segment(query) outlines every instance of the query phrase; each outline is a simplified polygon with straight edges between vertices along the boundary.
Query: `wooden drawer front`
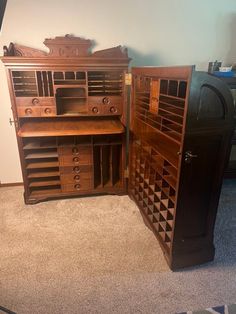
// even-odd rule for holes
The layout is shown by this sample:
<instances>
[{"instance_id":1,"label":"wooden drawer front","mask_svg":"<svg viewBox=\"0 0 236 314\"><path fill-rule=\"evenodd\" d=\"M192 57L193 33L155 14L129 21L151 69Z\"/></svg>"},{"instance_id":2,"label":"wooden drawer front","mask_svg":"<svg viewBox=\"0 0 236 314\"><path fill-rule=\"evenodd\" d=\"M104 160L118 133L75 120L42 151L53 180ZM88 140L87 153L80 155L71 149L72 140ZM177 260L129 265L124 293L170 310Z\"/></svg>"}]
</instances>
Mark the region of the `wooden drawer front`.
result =
<instances>
[{"instance_id":1,"label":"wooden drawer front","mask_svg":"<svg viewBox=\"0 0 236 314\"><path fill-rule=\"evenodd\" d=\"M89 96L88 98L88 102L89 104L98 105L107 105L118 104L123 102L123 97L121 96Z\"/></svg>"},{"instance_id":2,"label":"wooden drawer front","mask_svg":"<svg viewBox=\"0 0 236 314\"><path fill-rule=\"evenodd\" d=\"M60 179L62 184L70 184L83 183L85 181L91 181L91 173L82 173L82 172L78 174L61 174Z\"/></svg>"},{"instance_id":3,"label":"wooden drawer front","mask_svg":"<svg viewBox=\"0 0 236 314\"><path fill-rule=\"evenodd\" d=\"M118 115L122 114L123 97L117 96L118 97L112 96L108 96L104 97L89 97L88 100L88 110L90 114L99 115Z\"/></svg>"},{"instance_id":4,"label":"wooden drawer front","mask_svg":"<svg viewBox=\"0 0 236 314\"><path fill-rule=\"evenodd\" d=\"M60 167L60 173L64 175L68 175L73 176L77 174L83 175L84 176L82 177L87 179L92 177L93 168L92 165L76 165L78 166L70 167Z\"/></svg>"},{"instance_id":5,"label":"wooden drawer front","mask_svg":"<svg viewBox=\"0 0 236 314\"><path fill-rule=\"evenodd\" d=\"M61 166L70 166L83 165L87 165L92 164L92 150L91 146L87 147L84 147L75 146L71 147L59 147L58 152L59 150L59 161Z\"/></svg>"},{"instance_id":6,"label":"wooden drawer front","mask_svg":"<svg viewBox=\"0 0 236 314\"><path fill-rule=\"evenodd\" d=\"M19 106L55 106L55 102L54 97L17 97L16 100L16 105Z\"/></svg>"},{"instance_id":7,"label":"wooden drawer front","mask_svg":"<svg viewBox=\"0 0 236 314\"><path fill-rule=\"evenodd\" d=\"M41 109L41 116L55 116L56 114L56 107L44 106L42 106Z\"/></svg>"},{"instance_id":8,"label":"wooden drawer front","mask_svg":"<svg viewBox=\"0 0 236 314\"><path fill-rule=\"evenodd\" d=\"M119 104L107 105L93 105L89 104L88 109L89 114L98 115L121 115L122 113L122 106L120 102Z\"/></svg>"},{"instance_id":9,"label":"wooden drawer front","mask_svg":"<svg viewBox=\"0 0 236 314\"><path fill-rule=\"evenodd\" d=\"M19 117L40 117L41 115L41 108L38 106L25 107L21 106L23 107L17 107L17 112Z\"/></svg>"},{"instance_id":10,"label":"wooden drawer front","mask_svg":"<svg viewBox=\"0 0 236 314\"><path fill-rule=\"evenodd\" d=\"M92 186L91 180L81 180L81 182L80 183L66 184L62 184L61 189L62 187L62 192L77 192L82 191L89 190L93 187Z\"/></svg>"}]
</instances>

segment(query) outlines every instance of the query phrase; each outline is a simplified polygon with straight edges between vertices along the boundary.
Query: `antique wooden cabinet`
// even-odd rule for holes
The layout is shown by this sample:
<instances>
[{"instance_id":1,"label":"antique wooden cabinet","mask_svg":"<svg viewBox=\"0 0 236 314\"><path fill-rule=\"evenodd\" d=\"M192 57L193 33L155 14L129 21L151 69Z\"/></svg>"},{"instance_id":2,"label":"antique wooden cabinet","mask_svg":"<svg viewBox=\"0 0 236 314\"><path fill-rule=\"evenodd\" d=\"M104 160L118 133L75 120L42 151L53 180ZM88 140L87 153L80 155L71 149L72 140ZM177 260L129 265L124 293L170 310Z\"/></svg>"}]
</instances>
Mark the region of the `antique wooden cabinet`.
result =
<instances>
[{"instance_id":1,"label":"antique wooden cabinet","mask_svg":"<svg viewBox=\"0 0 236 314\"><path fill-rule=\"evenodd\" d=\"M48 53L22 46L10 44L9 48L5 48L5 55L2 60L7 68L7 72L25 187L25 203L34 203L52 198L104 193L121 194L128 193L138 206L145 221L159 240L170 268L175 269L209 261L214 258L213 232L224 169L229 153L233 127L233 104L231 92L222 81L203 72L196 72L192 66L158 68L152 67L132 68L131 106L127 106L128 65L129 61L127 50L119 46L93 53L89 51L91 44L89 40L66 36L45 40L45 45L51 49Z\"/></svg>"}]
</instances>

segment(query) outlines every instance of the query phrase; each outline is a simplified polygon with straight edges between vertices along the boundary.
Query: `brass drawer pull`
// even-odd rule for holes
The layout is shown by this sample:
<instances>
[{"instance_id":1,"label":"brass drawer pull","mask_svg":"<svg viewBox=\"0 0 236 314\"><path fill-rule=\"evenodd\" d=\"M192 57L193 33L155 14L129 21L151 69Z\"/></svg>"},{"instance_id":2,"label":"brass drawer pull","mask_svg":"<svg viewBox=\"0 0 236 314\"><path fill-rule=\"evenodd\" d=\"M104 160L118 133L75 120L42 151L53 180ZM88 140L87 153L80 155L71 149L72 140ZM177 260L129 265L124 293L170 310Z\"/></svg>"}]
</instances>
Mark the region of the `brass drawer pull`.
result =
<instances>
[{"instance_id":1,"label":"brass drawer pull","mask_svg":"<svg viewBox=\"0 0 236 314\"><path fill-rule=\"evenodd\" d=\"M77 166L73 168L73 171L76 173L80 173L80 168Z\"/></svg>"},{"instance_id":2,"label":"brass drawer pull","mask_svg":"<svg viewBox=\"0 0 236 314\"><path fill-rule=\"evenodd\" d=\"M49 114L53 111L49 108L47 108L44 110L45 114Z\"/></svg>"},{"instance_id":3,"label":"brass drawer pull","mask_svg":"<svg viewBox=\"0 0 236 314\"><path fill-rule=\"evenodd\" d=\"M75 184L74 187L76 190L79 190L81 186L79 185L81 184Z\"/></svg>"},{"instance_id":4,"label":"brass drawer pull","mask_svg":"<svg viewBox=\"0 0 236 314\"><path fill-rule=\"evenodd\" d=\"M75 181L80 181L80 176L79 175L75 175L74 178Z\"/></svg>"},{"instance_id":5,"label":"brass drawer pull","mask_svg":"<svg viewBox=\"0 0 236 314\"><path fill-rule=\"evenodd\" d=\"M26 108L25 111L26 116L27 115L31 115L33 112L34 111L30 108Z\"/></svg>"},{"instance_id":6,"label":"brass drawer pull","mask_svg":"<svg viewBox=\"0 0 236 314\"><path fill-rule=\"evenodd\" d=\"M32 104L34 105L38 105L39 103L39 99L35 98L32 99Z\"/></svg>"},{"instance_id":7,"label":"brass drawer pull","mask_svg":"<svg viewBox=\"0 0 236 314\"><path fill-rule=\"evenodd\" d=\"M72 153L75 155L78 155L79 153L79 149L77 147L73 147L72 149Z\"/></svg>"},{"instance_id":8,"label":"brass drawer pull","mask_svg":"<svg viewBox=\"0 0 236 314\"><path fill-rule=\"evenodd\" d=\"M73 160L75 163L79 162L79 157L74 157Z\"/></svg>"}]
</instances>

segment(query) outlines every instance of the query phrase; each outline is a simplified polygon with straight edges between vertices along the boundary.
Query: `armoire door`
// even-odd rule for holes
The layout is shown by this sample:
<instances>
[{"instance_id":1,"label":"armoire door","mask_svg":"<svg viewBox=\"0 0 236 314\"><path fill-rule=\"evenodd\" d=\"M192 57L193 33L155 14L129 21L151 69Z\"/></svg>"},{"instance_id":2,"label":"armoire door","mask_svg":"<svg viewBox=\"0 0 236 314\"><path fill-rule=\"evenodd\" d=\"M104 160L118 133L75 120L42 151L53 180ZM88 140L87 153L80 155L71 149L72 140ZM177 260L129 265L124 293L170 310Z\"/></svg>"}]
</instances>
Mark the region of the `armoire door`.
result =
<instances>
[{"instance_id":1,"label":"armoire door","mask_svg":"<svg viewBox=\"0 0 236 314\"><path fill-rule=\"evenodd\" d=\"M227 157L230 138L233 127L230 116L232 109L232 96L230 99L227 87L219 83L218 79L213 78L206 74L195 72L193 67L147 68L133 68L133 74L130 131L130 153L129 166L130 170L129 183L129 194L136 203L145 219L158 239L163 250L168 263L172 269L188 266L212 260L214 256L213 232L224 168L224 161Z\"/></svg>"}]
</instances>

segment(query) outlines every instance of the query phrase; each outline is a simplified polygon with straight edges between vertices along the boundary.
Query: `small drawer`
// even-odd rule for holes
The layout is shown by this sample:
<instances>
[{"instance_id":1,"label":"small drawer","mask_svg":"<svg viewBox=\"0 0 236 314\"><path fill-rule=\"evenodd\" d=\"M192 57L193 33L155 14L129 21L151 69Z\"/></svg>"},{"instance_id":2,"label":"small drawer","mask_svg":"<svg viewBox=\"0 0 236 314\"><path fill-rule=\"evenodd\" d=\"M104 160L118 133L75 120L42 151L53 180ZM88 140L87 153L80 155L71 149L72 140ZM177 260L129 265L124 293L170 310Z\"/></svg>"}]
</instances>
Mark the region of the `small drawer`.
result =
<instances>
[{"instance_id":1,"label":"small drawer","mask_svg":"<svg viewBox=\"0 0 236 314\"><path fill-rule=\"evenodd\" d=\"M40 117L41 115L41 108L37 106L31 107L26 107L28 106L24 107L22 106L17 108L17 112L19 117Z\"/></svg>"},{"instance_id":2,"label":"small drawer","mask_svg":"<svg viewBox=\"0 0 236 314\"><path fill-rule=\"evenodd\" d=\"M119 104L123 103L123 97L121 96L89 96L88 99L88 103L92 105L104 105L102 106L110 105L110 106L115 104Z\"/></svg>"},{"instance_id":3,"label":"small drawer","mask_svg":"<svg viewBox=\"0 0 236 314\"><path fill-rule=\"evenodd\" d=\"M45 107L51 106L55 106L55 102L54 97L16 97L16 105L19 106L47 106Z\"/></svg>"},{"instance_id":4,"label":"small drawer","mask_svg":"<svg viewBox=\"0 0 236 314\"><path fill-rule=\"evenodd\" d=\"M121 104L107 105L91 105L91 103L88 107L88 112L89 114L93 114L94 116L98 115L110 115L108 116L115 115L121 115L122 113L122 108Z\"/></svg>"},{"instance_id":5,"label":"small drawer","mask_svg":"<svg viewBox=\"0 0 236 314\"><path fill-rule=\"evenodd\" d=\"M92 158L91 154L87 154L89 155L79 155L75 156L71 155L65 155L59 156L59 162L60 166L75 166L84 165L88 165L92 164Z\"/></svg>"},{"instance_id":6,"label":"small drawer","mask_svg":"<svg viewBox=\"0 0 236 314\"><path fill-rule=\"evenodd\" d=\"M92 154L92 149L91 145L89 146L79 146L73 145L75 146L59 147L59 155L70 156L76 156L78 155L83 156L87 156Z\"/></svg>"},{"instance_id":7,"label":"small drawer","mask_svg":"<svg viewBox=\"0 0 236 314\"><path fill-rule=\"evenodd\" d=\"M67 184L62 184L61 186L62 192L77 192L89 190L93 187L92 186L91 180L84 180L79 183Z\"/></svg>"},{"instance_id":8,"label":"small drawer","mask_svg":"<svg viewBox=\"0 0 236 314\"><path fill-rule=\"evenodd\" d=\"M69 166L84 165L88 165L92 164L92 147L90 146L85 146L87 147L81 146L71 146L69 147L59 147L58 151L59 153L59 161L61 166Z\"/></svg>"},{"instance_id":9,"label":"small drawer","mask_svg":"<svg viewBox=\"0 0 236 314\"><path fill-rule=\"evenodd\" d=\"M42 106L41 109L41 116L56 116L56 108L51 106L52 107L48 106Z\"/></svg>"},{"instance_id":10,"label":"small drawer","mask_svg":"<svg viewBox=\"0 0 236 314\"><path fill-rule=\"evenodd\" d=\"M82 184L88 180L91 180L91 173L80 173L76 174L61 174L60 179L62 184L74 184L78 183Z\"/></svg>"},{"instance_id":11,"label":"small drawer","mask_svg":"<svg viewBox=\"0 0 236 314\"><path fill-rule=\"evenodd\" d=\"M61 174L70 175L72 176L78 174L83 174L84 179L85 178L90 178L92 177L93 169L92 165L76 165L78 166L70 167L60 167L60 170Z\"/></svg>"}]
</instances>

